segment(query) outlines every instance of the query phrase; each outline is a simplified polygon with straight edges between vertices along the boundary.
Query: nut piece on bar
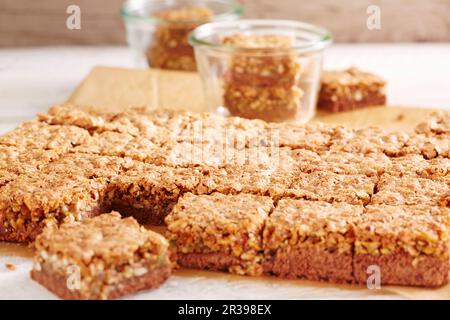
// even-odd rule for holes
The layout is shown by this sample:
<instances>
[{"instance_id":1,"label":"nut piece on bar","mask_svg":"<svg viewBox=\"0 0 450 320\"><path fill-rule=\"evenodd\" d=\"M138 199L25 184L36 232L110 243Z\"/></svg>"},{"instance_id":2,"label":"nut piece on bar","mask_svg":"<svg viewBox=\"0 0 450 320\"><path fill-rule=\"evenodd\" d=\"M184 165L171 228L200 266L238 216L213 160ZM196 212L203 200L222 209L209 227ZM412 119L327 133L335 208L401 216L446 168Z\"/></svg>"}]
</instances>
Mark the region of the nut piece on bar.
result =
<instances>
[{"instance_id":1,"label":"nut piece on bar","mask_svg":"<svg viewBox=\"0 0 450 320\"><path fill-rule=\"evenodd\" d=\"M352 261L354 240L353 227L358 222L363 211L363 207L344 203L336 203L332 204L320 201L311 201L287 199L282 199L278 203L274 211L266 222L263 236L264 258L263 267L265 273L287 278L304 278L312 280L322 280L336 282L354 282Z\"/></svg>"},{"instance_id":2,"label":"nut piece on bar","mask_svg":"<svg viewBox=\"0 0 450 320\"><path fill-rule=\"evenodd\" d=\"M187 192L179 201L166 219L168 230L168 239L173 242L177 252L177 261L179 265L189 268L223 271L244 275L262 275L262 233L265 220L273 208L273 201L268 197L245 194L231 195L225 195L218 193L197 196Z\"/></svg>"},{"instance_id":3,"label":"nut piece on bar","mask_svg":"<svg viewBox=\"0 0 450 320\"><path fill-rule=\"evenodd\" d=\"M92 179L68 173L57 173L48 174L37 171L20 176L0 189L0 241L28 242L33 241L36 235L40 233L45 225L51 223L62 223L66 218L70 221L81 220L86 217L96 215L104 211L102 205L106 184L103 179Z\"/></svg>"},{"instance_id":4,"label":"nut piece on bar","mask_svg":"<svg viewBox=\"0 0 450 320\"><path fill-rule=\"evenodd\" d=\"M368 267L373 265L380 267L381 284L433 287L441 286L447 283L449 270L449 239L448 210L445 214L446 208L442 208L422 206L402 206L372 205L366 207L365 212L362 216L362 221L354 227L356 239L355 243L354 272L356 279L359 283L366 283L368 276Z\"/></svg>"},{"instance_id":5,"label":"nut piece on bar","mask_svg":"<svg viewBox=\"0 0 450 320\"><path fill-rule=\"evenodd\" d=\"M442 205L446 202L445 198L450 192L450 185L444 181L427 179L428 178L418 178L409 176L399 177L393 176L389 174L383 174L380 179L377 185L377 192L372 196L371 204L404 205L426 205L435 206Z\"/></svg>"},{"instance_id":6,"label":"nut piece on bar","mask_svg":"<svg viewBox=\"0 0 450 320\"><path fill-rule=\"evenodd\" d=\"M450 112L442 111L438 112L433 112L425 121L420 123L416 126L415 131L420 134L423 134L431 136L436 135L450 135Z\"/></svg>"},{"instance_id":7,"label":"nut piece on bar","mask_svg":"<svg viewBox=\"0 0 450 320\"><path fill-rule=\"evenodd\" d=\"M120 213L112 212L93 218L86 219L82 222L66 223L58 227L47 227L37 238L35 244L36 252L34 265L30 277L61 298L66 299L114 299L146 289L158 288L171 275L171 266L168 253L168 242L160 235L142 227L132 218L121 219Z\"/></svg>"},{"instance_id":8,"label":"nut piece on bar","mask_svg":"<svg viewBox=\"0 0 450 320\"><path fill-rule=\"evenodd\" d=\"M89 137L89 132L79 127L73 126L49 125L45 123L37 121L31 121L27 122L24 122L13 130L0 137L0 145L18 146L33 149L57 150L55 151L65 152L87 141Z\"/></svg>"},{"instance_id":9,"label":"nut piece on bar","mask_svg":"<svg viewBox=\"0 0 450 320\"><path fill-rule=\"evenodd\" d=\"M223 97L224 103L231 115L252 119L257 118L269 121L275 121L294 120L298 118L303 92L298 84L301 68L296 54L290 50L295 45L294 38L284 35L247 35L240 32L223 38L221 43L237 48L230 58L229 69L225 71L223 90Z\"/></svg>"},{"instance_id":10,"label":"nut piece on bar","mask_svg":"<svg viewBox=\"0 0 450 320\"><path fill-rule=\"evenodd\" d=\"M137 163L133 168L113 179L108 188L106 201L113 209L118 211L125 215L129 215L135 217L140 223L158 225L162 224L166 216L178 200L184 193L196 190L202 176L200 170L196 168L184 169L186 168L173 168L141 163Z\"/></svg>"},{"instance_id":11,"label":"nut piece on bar","mask_svg":"<svg viewBox=\"0 0 450 320\"><path fill-rule=\"evenodd\" d=\"M350 68L342 71L324 71L322 75L322 81L318 101L318 108L332 112L347 111L369 106L384 105L386 102L385 87L386 82L378 76L367 72L364 72L355 68Z\"/></svg>"},{"instance_id":12,"label":"nut piece on bar","mask_svg":"<svg viewBox=\"0 0 450 320\"><path fill-rule=\"evenodd\" d=\"M297 172L289 188L278 193L271 195L276 199L282 197L287 197L299 199L304 199L317 201L336 202L343 202L356 205L364 205L369 203L375 188L376 177L368 177L365 175L354 175L350 174L342 175L324 171L316 171L309 173Z\"/></svg>"},{"instance_id":13,"label":"nut piece on bar","mask_svg":"<svg viewBox=\"0 0 450 320\"><path fill-rule=\"evenodd\" d=\"M214 14L212 10L206 7L200 6L191 6L189 7L172 8L158 12L154 15L162 21L157 24L152 43L147 52L147 58L150 66L156 68L177 70L196 71L196 64L193 49L188 42L188 36L191 31L201 24L211 20Z\"/></svg>"}]
</instances>

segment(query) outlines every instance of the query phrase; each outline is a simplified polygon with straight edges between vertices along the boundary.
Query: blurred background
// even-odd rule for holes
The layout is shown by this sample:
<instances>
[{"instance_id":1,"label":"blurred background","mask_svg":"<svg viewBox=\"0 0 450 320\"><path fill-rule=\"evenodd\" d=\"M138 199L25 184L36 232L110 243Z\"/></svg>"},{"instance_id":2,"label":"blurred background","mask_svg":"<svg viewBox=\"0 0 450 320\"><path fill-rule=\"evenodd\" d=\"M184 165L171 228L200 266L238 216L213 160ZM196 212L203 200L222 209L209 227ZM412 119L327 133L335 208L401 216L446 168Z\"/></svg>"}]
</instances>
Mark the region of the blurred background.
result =
<instances>
[{"instance_id":1,"label":"blurred background","mask_svg":"<svg viewBox=\"0 0 450 320\"><path fill-rule=\"evenodd\" d=\"M411 106L431 108L450 108L450 86L447 81L450 70L450 0L243 0L239 0L244 8L244 18L272 18L300 20L328 28L333 35L334 43L325 53L324 69L341 69L353 66L378 74L387 80L388 105ZM131 68L137 67L131 51L127 46L124 25L119 12L124 0L0 0L0 133L9 130L22 120L32 118L36 112L45 111L50 105L65 101L95 66L101 65ZM69 30L66 24L70 13L66 10L73 5L79 6L81 13L81 28ZM379 9L381 28L369 29L367 25L369 16L368 9L374 6Z\"/></svg>"},{"instance_id":2,"label":"blurred background","mask_svg":"<svg viewBox=\"0 0 450 320\"><path fill-rule=\"evenodd\" d=\"M245 18L277 18L301 20L327 27L333 34L336 42L437 42L450 41L450 0L285 0L239 0L245 6ZM82 45L116 45L125 43L125 34L123 24L118 13L123 0L0 0L0 46ZM69 30L64 27L67 18L66 7L75 4L81 8L82 20L81 30ZM369 30L366 26L367 15L366 11L369 5L378 5L382 11L382 25L380 30Z\"/></svg>"}]
</instances>

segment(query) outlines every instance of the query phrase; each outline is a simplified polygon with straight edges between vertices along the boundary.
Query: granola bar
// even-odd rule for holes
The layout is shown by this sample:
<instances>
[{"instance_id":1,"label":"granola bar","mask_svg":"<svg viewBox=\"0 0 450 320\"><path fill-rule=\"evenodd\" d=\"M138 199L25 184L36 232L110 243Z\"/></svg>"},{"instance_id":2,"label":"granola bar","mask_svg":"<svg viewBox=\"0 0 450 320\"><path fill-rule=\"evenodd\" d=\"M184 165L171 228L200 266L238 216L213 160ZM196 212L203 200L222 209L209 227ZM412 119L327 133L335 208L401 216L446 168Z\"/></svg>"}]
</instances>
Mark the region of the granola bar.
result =
<instances>
[{"instance_id":1,"label":"granola bar","mask_svg":"<svg viewBox=\"0 0 450 320\"><path fill-rule=\"evenodd\" d=\"M318 108L332 112L347 111L369 106L382 105L386 104L385 86L386 82L378 76L355 68L350 68L342 71L324 71L322 75L321 86L318 101Z\"/></svg>"},{"instance_id":2,"label":"granola bar","mask_svg":"<svg viewBox=\"0 0 450 320\"><path fill-rule=\"evenodd\" d=\"M415 206L398 205L394 206L382 205L376 205L367 207L360 223L355 226L355 233L356 239L355 243L354 272L356 280L361 283L366 283L368 276L372 273L368 272L368 266L377 266L380 272L381 284L403 285L433 287L441 286L447 283L449 268L449 244L448 211L446 214L444 208L428 207L423 205Z\"/></svg>"},{"instance_id":3,"label":"granola bar","mask_svg":"<svg viewBox=\"0 0 450 320\"><path fill-rule=\"evenodd\" d=\"M189 33L202 23L206 23L212 19L214 14L212 10L206 7L200 6L192 6L190 7L184 7L167 9L156 13L154 16L162 21L157 24L153 37L153 41L147 52L147 57L149 65L156 68L177 70L196 71L196 64L193 49L188 42L188 37Z\"/></svg>"},{"instance_id":4,"label":"granola bar","mask_svg":"<svg viewBox=\"0 0 450 320\"><path fill-rule=\"evenodd\" d=\"M255 275L260 275L262 271L261 263L262 259L262 232L265 220L273 208L272 200L267 197L244 194L232 195L224 195L216 192L210 195L194 195L189 193L183 196L166 219L169 240L173 242L177 252L177 262L182 266L190 268L204 269L220 271L227 271L238 274Z\"/></svg>"},{"instance_id":5,"label":"granola bar","mask_svg":"<svg viewBox=\"0 0 450 320\"><path fill-rule=\"evenodd\" d=\"M141 226L132 218L121 219L120 213L113 212L70 224L63 224L60 228L48 227L36 240L35 244L36 252L34 264L30 277L61 298L66 299L113 299L145 289L151 289L159 287L171 275L171 266L168 251L168 242L161 236Z\"/></svg>"},{"instance_id":6,"label":"granola bar","mask_svg":"<svg viewBox=\"0 0 450 320\"><path fill-rule=\"evenodd\" d=\"M436 206L444 202L445 202L445 197L449 194L450 190L449 184L439 180L435 181L430 179L411 177L412 176L398 177L387 174L383 174L380 179L377 185L377 191L372 198L371 204L404 205L425 205Z\"/></svg>"},{"instance_id":7,"label":"granola bar","mask_svg":"<svg viewBox=\"0 0 450 320\"><path fill-rule=\"evenodd\" d=\"M383 153L391 157L401 156L407 153L405 147L410 139L410 137L407 133L399 132L386 132L377 127L370 127L359 129L350 129L342 127L337 127L331 140L329 151L340 151L352 153L360 153L364 154L373 153Z\"/></svg>"},{"instance_id":8,"label":"granola bar","mask_svg":"<svg viewBox=\"0 0 450 320\"><path fill-rule=\"evenodd\" d=\"M305 149L294 149L292 152L292 156L296 161L298 169L302 172L308 173L316 171L326 171L338 174L351 174L355 175L362 174L371 177L375 177L383 173L386 169L391 167L391 159L382 153L357 154L345 152L324 151L319 154Z\"/></svg>"},{"instance_id":9,"label":"granola bar","mask_svg":"<svg viewBox=\"0 0 450 320\"><path fill-rule=\"evenodd\" d=\"M425 159L422 155L414 154L410 154L402 157L392 158L390 166L387 167L385 171L389 175L402 177L403 176L409 176L421 178L428 178L434 180L439 180L450 183L450 160L447 158L434 158L430 160Z\"/></svg>"},{"instance_id":10,"label":"granola bar","mask_svg":"<svg viewBox=\"0 0 450 320\"><path fill-rule=\"evenodd\" d=\"M57 150L63 152L70 150L74 147L84 143L89 139L89 132L79 127L71 126L49 125L45 123L37 121L31 121L23 123L13 130L0 137L0 145L17 146L33 149Z\"/></svg>"},{"instance_id":11,"label":"granola bar","mask_svg":"<svg viewBox=\"0 0 450 320\"><path fill-rule=\"evenodd\" d=\"M300 66L297 55L290 50L295 44L294 38L284 35L247 35L242 32L223 37L222 43L236 48L229 62L229 67L224 76L223 95L224 103L231 115L253 119L257 118L269 121L294 120L298 118L303 92L297 84L300 76ZM277 50L276 55L273 50Z\"/></svg>"},{"instance_id":12,"label":"granola bar","mask_svg":"<svg viewBox=\"0 0 450 320\"><path fill-rule=\"evenodd\" d=\"M425 159L432 159L437 157L441 157L450 158L450 138L448 135L444 135L428 136L420 134L412 135L405 144L402 150L402 154L418 154L422 155Z\"/></svg>"},{"instance_id":13,"label":"granola bar","mask_svg":"<svg viewBox=\"0 0 450 320\"><path fill-rule=\"evenodd\" d=\"M304 199L317 201L336 202L343 202L356 205L364 205L369 203L374 192L376 182L377 178L364 175L351 175L353 174L343 175L325 171L315 171L310 173L299 172L295 175L291 184L287 190L279 190L271 195L275 198L288 197L300 199Z\"/></svg>"},{"instance_id":14,"label":"granola bar","mask_svg":"<svg viewBox=\"0 0 450 320\"><path fill-rule=\"evenodd\" d=\"M2 186L13 180L21 174L31 173L38 170L50 162L57 159L60 155L60 153L54 150L27 149L27 148L19 146L6 146L0 145L0 186Z\"/></svg>"},{"instance_id":15,"label":"granola bar","mask_svg":"<svg viewBox=\"0 0 450 320\"><path fill-rule=\"evenodd\" d=\"M312 280L321 280L337 282L354 282L353 271L353 251L354 241L353 226L359 222L363 210L362 206L343 203L332 204L321 201L311 201L287 199L282 199L278 203L274 211L267 220L263 235L264 259L263 267L265 274L274 275L287 278L304 278Z\"/></svg>"},{"instance_id":16,"label":"granola bar","mask_svg":"<svg viewBox=\"0 0 450 320\"><path fill-rule=\"evenodd\" d=\"M0 240L5 241L28 242L33 241L46 224L53 223L59 224L66 219L70 221L81 220L86 217L96 215L104 210L102 206L106 184L103 179L89 179L85 177L68 173L52 173L48 174L37 171L21 175L0 189Z\"/></svg>"},{"instance_id":17,"label":"granola bar","mask_svg":"<svg viewBox=\"0 0 450 320\"><path fill-rule=\"evenodd\" d=\"M112 180L108 188L106 201L113 209L118 211L125 215L130 215L136 218L141 223L159 225L163 223L165 217L183 194L195 190L199 184L202 176L199 169L192 168L188 169L180 168L173 168L141 163L137 163L133 168Z\"/></svg>"}]
</instances>

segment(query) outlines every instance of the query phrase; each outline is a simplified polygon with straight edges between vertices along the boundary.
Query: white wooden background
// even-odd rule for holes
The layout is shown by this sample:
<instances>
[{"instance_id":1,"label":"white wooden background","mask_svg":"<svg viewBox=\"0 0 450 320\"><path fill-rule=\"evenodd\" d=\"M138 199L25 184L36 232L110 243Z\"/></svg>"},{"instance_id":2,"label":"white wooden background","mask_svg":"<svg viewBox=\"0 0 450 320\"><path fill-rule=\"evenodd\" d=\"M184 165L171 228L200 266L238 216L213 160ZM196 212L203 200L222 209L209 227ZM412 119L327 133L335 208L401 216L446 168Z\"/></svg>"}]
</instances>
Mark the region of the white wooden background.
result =
<instances>
[{"instance_id":1,"label":"white wooden background","mask_svg":"<svg viewBox=\"0 0 450 320\"><path fill-rule=\"evenodd\" d=\"M302 20L325 26L331 30L337 42L345 42L450 41L450 0L276 0L240 0L245 7L246 17L253 18L276 18ZM118 13L123 0L0 0L0 46L29 46L59 44L83 44L100 45L125 43L124 27ZM81 30L67 30L66 25L66 7L73 4L78 5L81 9ZM381 10L381 30L370 31L366 27L367 14L366 10L369 5L378 5Z\"/></svg>"}]
</instances>

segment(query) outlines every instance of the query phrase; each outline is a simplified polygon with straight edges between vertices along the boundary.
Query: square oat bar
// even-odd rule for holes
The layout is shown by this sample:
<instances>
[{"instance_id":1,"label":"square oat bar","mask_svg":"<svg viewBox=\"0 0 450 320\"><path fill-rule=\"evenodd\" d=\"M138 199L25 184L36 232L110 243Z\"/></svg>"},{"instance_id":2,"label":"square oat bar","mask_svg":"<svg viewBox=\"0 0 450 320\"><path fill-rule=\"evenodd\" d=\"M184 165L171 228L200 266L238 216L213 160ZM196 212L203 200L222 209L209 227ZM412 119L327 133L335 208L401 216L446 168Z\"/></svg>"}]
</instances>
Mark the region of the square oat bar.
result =
<instances>
[{"instance_id":1,"label":"square oat bar","mask_svg":"<svg viewBox=\"0 0 450 320\"><path fill-rule=\"evenodd\" d=\"M60 153L54 150L28 149L26 147L16 146L8 146L0 145L0 187L13 180L20 175L37 171L48 163L57 159L60 155Z\"/></svg>"},{"instance_id":2,"label":"square oat bar","mask_svg":"<svg viewBox=\"0 0 450 320\"><path fill-rule=\"evenodd\" d=\"M71 126L49 125L45 123L37 121L30 121L28 122L24 122L13 130L0 137L0 145L18 146L31 149L52 150L63 152L69 151L74 147L84 143L89 139L89 132L79 127Z\"/></svg>"},{"instance_id":3,"label":"square oat bar","mask_svg":"<svg viewBox=\"0 0 450 320\"><path fill-rule=\"evenodd\" d=\"M318 100L318 108L331 112L348 111L369 106L384 105L386 102L385 88L386 82L381 78L374 74L362 71L353 67L340 71L324 71L322 75L322 82Z\"/></svg>"},{"instance_id":4,"label":"square oat bar","mask_svg":"<svg viewBox=\"0 0 450 320\"><path fill-rule=\"evenodd\" d=\"M66 299L113 299L142 290L159 287L171 274L171 266L168 256L168 242L161 236L140 226L133 218L121 219L120 213L112 212L94 218L90 218L81 222L67 223L59 227L48 227L37 238L35 243L36 253L31 278L36 281L61 298Z\"/></svg>"},{"instance_id":5,"label":"square oat bar","mask_svg":"<svg viewBox=\"0 0 450 320\"><path fill-rule=\"evenodd\" d=\"M368 177L364 175L342 175L324 171L316 171L309 173L298 172L294 177L293 181L289 188L276 194L271 195L277 199L285 197L318 201L335 202L343 202L356 205L364 205L369 203L375 188L376 177Z\"/></svg>"},{"instance_id":6,"label":"square oat bar","mask_svg":"<svg viewBox=\"0 0 450 320\"><path fill-rule=\"evenodd\" d=\"M180 199L166 219L169 240L172 241L177 251L177 261L181 266L189 268L204 269L229 272L244 275L260 275L262 271L262 232L265 220L273 208L273 201L268 197L245 194L231 195L224 195L216 192L210 195L195 195L188 193Z\"/></svg>"},{"instance_id":7,"label":"square oat bar","mask_svg":"<svg viewBox=\"0 0 450 320\"><path fill-rule=\"evenodd\" d=\"M118 211L125 215L130 215L136 218L140 223L158 225L162 224L166 216L181 196L187 192L194 192L199 185L202 175L200 169L196 168L174 168L141 163L136 163L134 167L130 168L127 172L120 175L113 179L108 188L106 202L111 205L113 209Z\"/></svg>"},{"instance_id":8,"label":"square oat bar","mask_svg":"<svg viewBox=\"0 0 450 320\"><path fill-rule=\"evenodd\" d=\"M437 206L443 203L450 192L450 185L440 180L435 181L430 179L413 177L409 176L399 177L393 176L389 174L383 174L380 178L377 187L377 191L372 198L371 204L404 205L422 205Z\"/></svg>"},{"instance_id":9,"label":"square oat bar","mask_svg":"<svg viewBox=\"0 0 450 320\"><path fill-rule=\"evenodd\" d=\"M424 158L422 155L414 154L409 154L404 156L391 159L391 165L386 168L385 173L390 175L399 177L406 176L421 178L426 178L446 182L450 185L450 159L437 157L429 160Z\"/></svg>"},{"instance_id":10,"label":"square oat bar","mask_svg":"<svg viewBox=\"0 0 450 320\"><path fill-rule=\"evenodd\" d=\"M99 214L103 210L102 205L106 184L103 179L89 179L85 177L68 173L57 173L48 174L37 171L20 176L0 189L0 240L5 241L28 242L33 241L36 235L40 233L44 226L49 223L60 223L66 219L72 221Z\"/></svg>"},{"instance_id":11,"label":"square oat bar","mask_svg":"<svg viewBox=\"0 0 450 320\"><path fill-rule=\"evenodd\" d=\"M354 240L353 227L360 219L363 209L362 205L352 205L344 203L329 203L321 201L311 201L287 199L282 199L278 203L274 211L266 222L263 238L264 256L263 268L265 273L287 278L304 278L312 280L323 280L337 282L354 282L352 265Z\"/></svg>"},{"instance_id":12,"label":"square oat bar","mask_svg":"<svg viewBox=\"0 0 450 320\"><path fill-rule=\"evenodd\" d=\"M377 153L383 153L390 157L402 156L405 152L404 147L410 138L407 133L399 132L386 132L377 127L370 127L359 129L349 129L344 127L340 127L335 130L335 132L330 142L330 151L337 152L335 151L364 154Z\"/></svg>"},{"instance_id":13,"label":"square oat bar","mask_svg":"<svg viewBox=\"0 0 450 320\"><path fill-rule=\"evenodd\" d=\"M354 271L356 280L361 283L366 283L368 275L367 268L372 265L379 267L382 284L435 287L445 285L448 281L449 263L449 214L448 209L441 207L431 207L423 205L415 206L398 205L394 206L384 205L371 205L366 207L360 223L356 225L355 230L356 240L355 244Z\"/></svg>"}]
</instances>

